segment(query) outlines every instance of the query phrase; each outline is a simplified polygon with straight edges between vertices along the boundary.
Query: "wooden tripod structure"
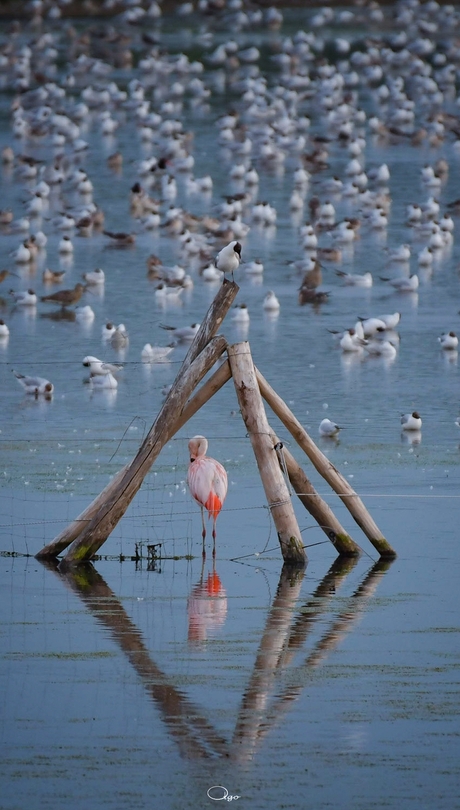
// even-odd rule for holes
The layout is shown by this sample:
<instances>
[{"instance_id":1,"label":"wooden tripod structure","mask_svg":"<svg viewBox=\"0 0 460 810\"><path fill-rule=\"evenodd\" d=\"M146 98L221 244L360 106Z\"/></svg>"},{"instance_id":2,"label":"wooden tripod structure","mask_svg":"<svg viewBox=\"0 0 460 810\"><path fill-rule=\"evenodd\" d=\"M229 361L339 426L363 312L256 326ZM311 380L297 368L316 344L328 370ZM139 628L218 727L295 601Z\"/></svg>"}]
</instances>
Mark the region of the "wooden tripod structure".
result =
<instances>
[{"instance_id":1,"label":"wooden tripod structure","mask_svg":"<svg viewBox=\"0 0 460 810\"><path fill-rule=\"evenodd\" d=\"M329 538L340 555L359 556L360 549L335 517L332 511L315 490L304 472L270 427L262 401L263 397L321 474L343 501L355 520L382 557L393 558L396 554L376 525L359 497L346 480L316 446L294 415L253 364L249 344L245 342L230 346L217 332L239 289L236 283L224 280L185 358L174 383L156 419L133 460L118 472L106 487L80 515L50 543L37 553L38 560L54 558L68 549L60 565L64 569L91 560L124 514L162 448L183 425L233 376L239 405L253 448L270 510L275 524L283 558L287 564L305 565L307 559L285 476L285 472L301 501ZM194 390L224 352L229 356L194 395Z\"/></svg>"}]
</instances>

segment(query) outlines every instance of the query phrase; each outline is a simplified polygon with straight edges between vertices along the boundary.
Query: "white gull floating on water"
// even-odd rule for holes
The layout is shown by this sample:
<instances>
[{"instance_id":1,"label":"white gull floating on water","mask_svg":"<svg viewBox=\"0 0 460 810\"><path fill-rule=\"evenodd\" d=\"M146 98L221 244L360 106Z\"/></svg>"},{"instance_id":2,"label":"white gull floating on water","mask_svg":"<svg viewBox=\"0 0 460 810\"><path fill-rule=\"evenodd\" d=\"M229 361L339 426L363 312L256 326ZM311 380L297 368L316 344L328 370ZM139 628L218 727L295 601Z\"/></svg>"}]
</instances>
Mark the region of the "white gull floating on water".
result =
<instances>
[{"instance_id":1,"label":"white gull floating on water","mask_svg":"<svg viewBox=\"0 0 460 810\"><path fill-rule=\"evenodd\" d=\"M24 390L26 394L31 394L37 397L40 395L44 395L45 397L49 397L53 394L54 386L50 381L44 378L24 375L13 369L13 373Z\"/></svg>"},{"instance_id":2,"label":"white gull floating on water","mask_svg":"<svg viewBox=\"0 0 460 810\"><path fill-rule=\"evenodd\" d=\"M352 352L361 352L366 343L366 341L358 334L354 328L350 328L344 332L339 342L340 347L344 353Z\"/></svg>"},{"instance_id":3,"label":"white gull floating on water","mask_svg":"<svg viewBox=\"0 0 460 810\"><path fill-rule=\"evenodd\" d=\"M200 323L195 323L190 326L180 327L175 327L163 324L159 324L161 328L170 331L175 341L180 342L191 342L194 338L200 327Z\"/></svg>"},{"instance_id":4,"label":"white gull floating on water","mask_svg":"<svg viewBox=\"0 0 460 810\"><path fill-rule=\"evenodd\" d=\"M232 317L232 320L237 323L244 324L248 323L250 319L249 312L246 303L242 303L234 307L235 311Z\"/></svg>"},{"instance_id":5,"label":"white gull floating on water","mask_svg":"<svg viewBox=\"0 0 460 810\"><path fill-rule=\"evenodd\" d=\"M393 288L399 292L412 292L417 290L419 286L419 279L417 274L413 274L408 277L403 276L392 279L385 277L380 277L381 280L389 283Z\"/></svg>"},{"instance_id":6,"label":"white gull floating on water","mask_svg":"<svg viewBox=\"0 0 460 810\"><path fill-rule=\"evenodd\" d=\"M263 308L266 312L274 313L278 313L280 309L280 304L278 299L274 291L270 290L266 294L264 299Z\"/></svg>"},{"instance_id":7,"label":"white gull floating on water","mask_svg":"<svg viewBox=\"0 0 460 810\"><path fill-rule=\"evenodd\" d=\"M168 361L169 355L173 352L174 348L173 346L153 346L149 343L146 343L143 348L141 354L142 361L156 363L160 363Z\"/></svg>"},{"instance_id":8,"label":"white gull floating on water","mask_svg":"<svg viewBox=\"0 0 460 810\"><path fill-rule=\"evenodd\" d=\"M407 431L412 431L410 430L418 431L422 428L422 420L419 413L416 410L411 413L406 413L401 416L401 422L402 430Z\"/></svg>"},{"instance_id":9,"label":"white gull floating on water","mask_svg":"<svg viewBox=\"0 0 460 810\"><path fill-rule=\"evenodd\" d=\"M455 332L451 331L443 334L437 339L440 343L442 349L447 350L457 349L458 345L458 338Z\"/></svg>"},{"instance_id":10,"label":"white gull floating on water","mask_svg":"<svg viewBox=\"0 0 460 810\"><path fill-rule=\"evenodd\" d=\"M341 277L343 281L346 286L355 286L363 288L368 288L372 286L373 282L372 274L369 272L362 274L350 274L345 272L341 270L336 270L336 274Z\"/></svg>"},{"instance_id":11,"label":"white gull floating on water","mask_svg":"<svg viewBox=\"0 0 460 810\"><path fill-rule=\"evenodd\" d=\"M85 356L83 360L83 366L89 368L91 376L98 376L96 375L104 376L110 373L115 374L123 369L123 366L118 364L111 364L103 361L94 356Z\"/></svg>"},{"instance_id":12,"label":"white gull floating on water","mask_svg":"<svg viewBox=\"0 0 460 810\"><path fill-rule=\"evenodd\" d=\"M324 437L334 437L338 434L341 429L342 428L327 418L326 418L321 421L319 428L319 434Z\"/></svg>"},{"instance_id":13,"label":"white gull floating on water","mask_svg":"<svg viewBox=\"0 0 460 810\"><path fill-rule=\"evenodd\" d=\"M101 268L97 268L93 271L87 272L82 274L82 277L88 285L99 285L104 284L105 280L105 276L104 272Z\"/></svg>"},{"instance_id":14,"label":"white gull floating on water","mask_svg":"<svg viewBox=\"0 0 460 810\"><path fill-rule=\"evenodd\" d=\"M33 289L29 289L25 291L16 291L10 290L10 294L13 298L16 305L19 306L35 306L37 303L37 296Z\"/></svg>"},{"instance_id":15,"label":"white gull floating on water","mask_svg":"<svg viewBox=\"0 0 460 810\"><path fill-rule=\"evenodd\" d=\"M116 329L115 325L111 322L107 322L102 328L101 333L102 339L105 341L109 341L112 337L116 330Z\"/></svg>"}]
</instances>

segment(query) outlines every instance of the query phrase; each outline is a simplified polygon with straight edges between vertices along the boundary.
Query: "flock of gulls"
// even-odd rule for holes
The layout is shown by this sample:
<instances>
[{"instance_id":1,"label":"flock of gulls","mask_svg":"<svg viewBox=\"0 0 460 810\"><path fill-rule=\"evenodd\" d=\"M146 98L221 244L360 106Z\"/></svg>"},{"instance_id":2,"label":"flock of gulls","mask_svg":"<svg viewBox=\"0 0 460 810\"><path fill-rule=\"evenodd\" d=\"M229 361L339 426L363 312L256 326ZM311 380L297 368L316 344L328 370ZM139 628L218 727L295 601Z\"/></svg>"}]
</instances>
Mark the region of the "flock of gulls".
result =
<instances>
[{"instance_id":1,"label":"flock of gulls","mask_svg":"<svg viewBox=\"0 0 460 810\"><path fill-rule=\"evenodd\" d=\"M443 199L450 168L446 153L460 156L460 97L456 96L460 67L460 9L434 1L404 0L382 7L374 0L344 9L319 8L297 13L303 27L286 26L284 6L260 9L242 0L199 0L178 5L166 16L160 2L103 0L99 19L71 20L67 0L29 0L22 19L4 22L0 40L0 92L8 107L10 134L1 154L2 171L18 191L14 205L0 209L0 240L13 234L18 243L9 253L2 250L0 342L4 349L16 338L8 316L13 309L56 310L56 321L92 324L96 318L89 293L104 290L110 299L110 252L104 269L75 266L76 240L102 240L106 248L125 251L127 263L139 265L138 242L149 233L177 262L151 252L146 259L146 289L153 284L156 301L164 306L182 301L198 285L220 283L224 277L263 283L266 272L272 282L260 301L260 311L276 320L282 309L274 276L251 248L251 231L272 240L277 229L296 222L291 252L284 265L294 301L317 311L332 299L336 287L369 288L378 283L395 297L392 311L358 318L346 329L331 330L340 353L394 359L399 352L400 299L413 294L452 253L460 201ZM430 157L420 168L419 199L407 203L404 223L405 243L381 247L392 217L392 190L399 181L391 162L374 165L366 158L376 144L413 149ZM99 323L97 352L75 360L88 368L93 389L116 389L123 364L104 359L107 346L119 353L129 346L130 334L124 323ZM116 148L105 159L110 172L130 178L125 203L125 231L111 230L111 196L100 197L97 174L89 172L90 154L98 140L111 139ZM145 344L140 356L143 363L168 363L178 344L192 341L200 323L164 325L168 341ZM194 174L200 128L211 132L225 180ZM26 394L50 399L58 383L33 375L34 347L31 339L28 371L11 369ZM378 278L354 259L354 249L363 235L383 254ZM285 211L261 195L260 189L278 175L289 188ZM448 322L442 335L434 335L442 351L456 353L459 339ZM416 410L400 417L403 431L421 431L422 417ZM172 31L193 30L188 49L178 50ZM232 311L235 323L249 325L249 308L242 302ZM325 418L318 429L322 436L336 437L341 427ZM59 258L59 269L48 268L47 251L51 241ZM136 161L126 160L122 143L138 144ZM130 281L127 275L125 295L130 296Z\"/></svg>"}]
</instances>

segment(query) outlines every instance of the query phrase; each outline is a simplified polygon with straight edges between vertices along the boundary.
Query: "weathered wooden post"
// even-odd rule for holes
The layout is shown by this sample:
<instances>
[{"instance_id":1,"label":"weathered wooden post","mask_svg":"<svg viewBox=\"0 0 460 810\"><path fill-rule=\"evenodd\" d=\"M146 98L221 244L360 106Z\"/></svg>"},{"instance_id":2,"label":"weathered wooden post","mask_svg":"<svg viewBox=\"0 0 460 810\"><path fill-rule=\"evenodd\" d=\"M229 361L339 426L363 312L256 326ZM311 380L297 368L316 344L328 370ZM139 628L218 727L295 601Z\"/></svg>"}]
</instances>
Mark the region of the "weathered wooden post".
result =
<instances>
[{"instance_id":1,"label":"weathered wooden post","mask_svg":"<svg viewBox=\"0 0 460 810\"><path fill-rule=\"evenodd\" d=\"M256 458L270 510L276 527L284 561L289 563L306 564L306 557L300 532L288 489L279 465L261 397L248 342L243 342L228 347L229 362L243 419L247 429Z\"/></svg>"},{"instance_id":2,"label":"weathered wooden post","mask_svg":"<svg viewBox=\"0 0 460 810\"><path fill-rule=\"evenodd\" d=\"M265 379L258 369L256 369L257 381L262 395L275 413L310 459L318 471L336 492L352 515L354 519L382 557L392 558L396 557L396 553L381 532L357 494L350 485L347 480L334 466L319 449L279 395L273 389Z\"/></svg>"}]
</instances>

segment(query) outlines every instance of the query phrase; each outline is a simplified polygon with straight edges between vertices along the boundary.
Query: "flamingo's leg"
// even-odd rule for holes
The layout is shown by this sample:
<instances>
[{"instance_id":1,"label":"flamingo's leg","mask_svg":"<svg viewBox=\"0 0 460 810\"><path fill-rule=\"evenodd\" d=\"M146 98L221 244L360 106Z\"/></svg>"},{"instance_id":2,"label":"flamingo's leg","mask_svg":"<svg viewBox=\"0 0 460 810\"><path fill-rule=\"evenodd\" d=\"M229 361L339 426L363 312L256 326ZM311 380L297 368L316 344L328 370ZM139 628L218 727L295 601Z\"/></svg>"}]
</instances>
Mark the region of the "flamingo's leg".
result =
<instances>
[{"instance_id":1,"label":"flamingo's leg","mask_svg":"<svg viewBox=\"0 0 460 810\"><path fill-rule=\"evenodd\" d=\"M212 532L213 542L213 552L212 550L213 557L215 557L216 551L216 520L217 516L214 516L213 521L213 528Z\"/></svg>"},{"instance_id":2,"label":"flamingo's leg","mask_svg":"<svg viewBox=\"0 0 460 810\"><path fill-rule=\"evenodd\" d=\"M203 541L202 552L202 556L205 557L206 555L205 546L206 530L204 514L204 510L202 506L201 505L202 526L202 537Z\"/></svg>"}]
</instances>

